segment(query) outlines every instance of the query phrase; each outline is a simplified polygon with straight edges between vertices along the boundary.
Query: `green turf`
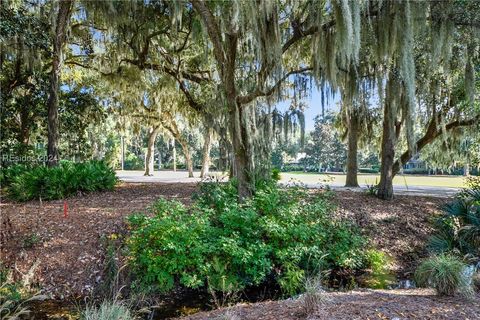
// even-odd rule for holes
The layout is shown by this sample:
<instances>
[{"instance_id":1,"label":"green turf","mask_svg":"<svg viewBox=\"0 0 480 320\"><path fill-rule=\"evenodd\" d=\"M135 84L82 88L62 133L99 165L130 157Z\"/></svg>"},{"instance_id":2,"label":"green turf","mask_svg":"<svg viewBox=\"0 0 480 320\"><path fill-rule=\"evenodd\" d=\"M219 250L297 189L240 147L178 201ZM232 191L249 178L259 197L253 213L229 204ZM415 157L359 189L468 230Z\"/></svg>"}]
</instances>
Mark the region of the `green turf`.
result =
<instances>
[{"instance_id":1,"label":"green turf","mask_svg":"<svg viewBox=\"0 0 480 320\"><path fill-rule=\"evenodd\" d=\"M412 186L427 186L450 187L454 187L458 188L464 186L465 177L461 176L437 176L415 175L398 175L394 178L393 185ZM346 179L346 175L334 173L331 174L319 173L287 172L282 172L282 181L288 181L293 178L294 179L299 180L304 183L317 183L321 182L326 183L344 184ZM380 180L380 176L373 174L358 174L358 183L362 186L374 184Z\"/></svg>"}]
</instances>

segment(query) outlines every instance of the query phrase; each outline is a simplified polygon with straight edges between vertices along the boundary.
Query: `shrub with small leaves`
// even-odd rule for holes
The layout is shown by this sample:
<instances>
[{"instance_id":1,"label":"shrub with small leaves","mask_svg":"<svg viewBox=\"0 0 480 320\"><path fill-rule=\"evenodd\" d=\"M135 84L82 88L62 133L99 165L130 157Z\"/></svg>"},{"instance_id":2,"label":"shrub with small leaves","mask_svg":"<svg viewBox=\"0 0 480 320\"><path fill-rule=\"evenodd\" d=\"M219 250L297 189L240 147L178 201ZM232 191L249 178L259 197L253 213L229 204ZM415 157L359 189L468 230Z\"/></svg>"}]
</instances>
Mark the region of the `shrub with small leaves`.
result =
<instances>
[{"instance_id":1,"label":"shrub with small leaves","mask_svg":"<svg viewBox=\"0 0 480 320\"><path fill-rule=\"evenodd\" d=\"M392 272L390 268L392 260L388 255L381 251L374 249L368 249L365 255L365 260L364 264L367 269L368 267L368 273L364 282L369 288L380 289L385 289L394 283L396 279Z\"/></svg>"},{"instance_id":2,"label":"shrub with small leaves","mask_svg":"<svg viewBox=\"0 0 480 320\"><path fill-rule=\"evenodd\" d=\"M208 286L214 290L240 290L248 286L258 285L269 279L274 279L288 296L301 291L307 273L318 268L325 269L353 269L361 267L363 260L363 251L366 241L353 226L332 217L334 208L329 198L330 193L310 194L306 189L298 188L281 189L274 183L262 183L258 185L255 196L244 203L238 204L235 183L206 183L201 186L195 203L189 208L176 201L158 200L152 207L153 215L136 214L129 217L131 233L128 243L130 257L139 285L144 288L155 288L160 291L170 291L178 284L193 288Z\"/></svg>"}]
</instances>

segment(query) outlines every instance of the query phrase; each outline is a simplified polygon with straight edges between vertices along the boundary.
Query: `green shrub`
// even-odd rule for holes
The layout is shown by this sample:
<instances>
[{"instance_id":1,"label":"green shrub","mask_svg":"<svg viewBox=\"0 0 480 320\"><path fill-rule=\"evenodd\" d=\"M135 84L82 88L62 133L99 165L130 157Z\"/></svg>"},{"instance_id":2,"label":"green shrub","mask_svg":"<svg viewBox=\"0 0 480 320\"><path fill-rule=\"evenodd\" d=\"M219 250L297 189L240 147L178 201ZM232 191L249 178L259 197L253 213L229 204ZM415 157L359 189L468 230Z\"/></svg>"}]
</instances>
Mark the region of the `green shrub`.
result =
<instances>
[{"instance_id":1,"label":"green shrub","mask_svg":"<svg viewBox=\"0 0 480 320\"><path fill-rule=\"evenodd\" d=\"M378 192L379 188L377 178L373 184L366 183L366 193L369 195L376 196Z\"/></svg>"},{"instance_id":2,"label":"green shrub","mask_svg":"<svg viewBox=\"0 0 480 320\"><path fill-rule=\"evenodd\" d=\"M463 275L466 265L463 261L452 255L441 254L443 255L432 256L420 264L415 273L415 278L417 285L425 287L431 287L435 289L438 295L444 295L451 296L458 292L467 295L471 293L471 288L468 283L468 279Z\"/></svg>"},{"instance_id":3,"label":"green shrub","mask_svg":"<svg viewBox=\"0 0 480 320\"><path fill-rule=\"evenodd\" d=\"M29 311L26 305L30 296L26 291L21 285L12 281L11 270L6 269L3 265L0 264L0 319L11 320L21 319L26 317L29 313Z\"/></svg>"},{"instance_id":4,"label":"green shrub","mask_svg":"<svg viewBox=\"0 0 480 320\"><path fill-rule=\"evenodd\" d=\"M19 164L15 165L13 165L8 167L2 168L1 167L0 174L0 185L1 187L5 187L11 184L12 180L17 176L18 176L31 169L30 167L25 165Z\"/></svg>"},{"instance_id":5,"label":"green shrub","mask_svg":"<svg viewBox=\"0 0 480 320\"><path fill-rule=\"evenodd\" d=\"M371 249L366 252L365 257L365 267L369 269L370 272L365 280L365 284L370 288L379 289L385 289L394 283L396 279L391 270L390 271L391 262L391 258L381 251L373 249Z\"/></svg>"},{"instance_id":6,"label":"green shrub","mask_svg":"<svg viewBox=\"0 0 480 320\"><path fill-rule=\"evenodd\" d=\"M480 190L480 176L468 176L465 181L466 189L475 190Z\"/></svg>"},{"instance_id":7,"label":"green shrub","mask_svg":"<svg viewBox=\"0 0 480 320\"><path fill-rule=\"evenodd\" d=\"M362 251L365 241L353 227L332 217L333 207L326 194L309 195L306 190L298 188L280 189L273 183L263 183L259 185L255 196L244 204L238 204L235 184L203 183L195 202L189 209L179 202L160 199L152 205L153 216L134 214L128 218L132 232L127 242L135 274L141 286L165 292L171 290L178 283L184 286L194 288L208 286L213 289L232 288L240 290L248 286L257 285L269 279L275 279L286 293L292 294L300 290L309 271L340 268L353 269L361 266L363 258Z\"/></svg>"},{"instance_id":8,"label":"green shrub","mask_svg":"<svg viewBox=\"0 0 480 320\"><path fill-rule=\"evenodd\" d=\"M414 174L421 175L428 175L430 173L428 169L422 168L413 168L409 169L405 169L403 170L403 174L409 174L416 175Z\"/></svg>"},{"instance_id":9,"label":"green shrub","mask_svg":"<svg viewBox=\"0 0 480 320\"><path fill-rule=\"evenodd\" d=\"M443 207L443 216L437 221L436 232L431 238L428 246L429 250L435 253L455 252L468 257L477 262L480 257L480 189L471 188L462 190L455 200Z\"/></svg>"},{"instance_id":10,"label":"green shrub","mask_svg":"<svg viewBox=\"0 0 480 320\"><path fill-rule=\"evenodd\" d=\"M281 176L280 171L281 173L280 169L276 168L274 168L273 167L271 176L272 180L277 181L281 180Z\"/></svg>"},{"instance_id":11,"label":"green shrub","mask_svg":"<svg viewBox=\"0 0 480 320\"><path fill-rule=\"evenodd\" d=\"M98 161L91 161L83 163L75 163L63 161L58 166L54 167L40 166L24 170L15 176L11 178L11 182L6 186L8 194L12 199L19 201L26 201L34 199L42 199L46 200L61 199L82 192L88 192L113 189L117 181L114 170L107 166L104 162Z\"/></svg>"},{"instance_id":12,"label":"green shrub","mask_svg":"<svg viewBox=\"0 0 480 320\"><path fill-rule=\"evenodd\" d=\"M283 166L281 170L284 172L292 172L301 171L303 172L305 168L303 165L295 164L287 164Z\"/></svg>"}]
</instances>

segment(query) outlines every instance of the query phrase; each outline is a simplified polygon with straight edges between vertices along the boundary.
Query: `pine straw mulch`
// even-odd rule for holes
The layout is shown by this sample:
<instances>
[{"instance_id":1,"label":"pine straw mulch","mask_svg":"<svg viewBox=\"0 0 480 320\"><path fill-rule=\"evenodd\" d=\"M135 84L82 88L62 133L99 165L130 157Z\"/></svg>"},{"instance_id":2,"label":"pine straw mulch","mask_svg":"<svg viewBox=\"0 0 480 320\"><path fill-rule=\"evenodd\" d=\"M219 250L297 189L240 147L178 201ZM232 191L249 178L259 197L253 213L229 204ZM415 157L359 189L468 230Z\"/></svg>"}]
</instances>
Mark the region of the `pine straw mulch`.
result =
<instances>
[{"instance_id":1,"label":"pine straw mulch","mask_svg":"<svg viewBox=\"0 0 480 320\"><path fill-rule=\"evenodd\" d=\"M0 261L6 266L15 269L18 278L22 278L31 284L38 284L43 292L59 298L88 296L102 280L105 256L105 237L124 231L124 220L130 213L144 209L159 197L177 199L188 204L197 184L183 183L172 184L166 183L123 183L117 187L115 191L81 195L67 199L69 214L65 219L63 215L63 201L32 201L25 203L16 203L3 199L0 207L3 219L10 217L11 228L2 227L2 233L12 232L2 244ZM398 272L407 276L418 262L418 258L425 254L423 250L426 238L432 230L430 223L438 206L445 202L445 199L410 196L400 196L390 203L361 193L344 191L336 192L335 199L339 207L338 213L344 218L355 221L372 240L376 247L389 253L394 258Z\"/></svg>"},{"instance_id":2,"label":"pine straw mulch","mask_svg":"<svg viewBox=\"0 0 480 320\"><path fill-rule=\"evenodd\" d=\"M105 237L122 232L125 218L130 214L144 209L161 196L188 203L192 194L196 188L196 184L149 184L123 183L113 191L95 193L73 197L66 200L68 207L68 218L64 217L64 200L18 203L2 199L0 207L3 220L10 218L11 227L6 243L2 244L0 261L7 267L13 268L15 276L28 284L38 284L43 292L58 298L88 296L101 281L105 257Z\"/></svg>"},{"instance_id":3,"label":"pine straw mulch","mask_svg":"<svg viewBox=\"0 0 480 320\"><path fill-rule=\"evenodd\" d=\"M302 299L277 301L269 301L252 304L241 304L228 308L223 308L208 312L202 312L181 319L187 320L226 319L259 320L302 320L306 319L333 320L354 320L379 319L384 320L425 319L464 319L480 319L480 295L470 301L456 297L436 297L431 289L412 289L410 290L356 290L348 292L330 292L324 294L324 301L317 306L317 311L309 315L305 314Z\"/></svg>"},{"instance_id":4,"label":"pine straw mulch","mask_svg":"<svg viewBox=\"0 0 480 320\"><path fill-rule=\"evenodd\" d=\"M336 192L334 198L338 208L337 212L343 219L354 221L371 241L372 246L386 253L392 258L392 268L399 278L411 278L413 272L421 259L427 256L425 246L430 236L434 230L433 226L441 211L441 207L451 199L445 198L418 196L396 196L394 200L390 201L381 200L371 195L364 193L349 191Z\"/></svg>"}]
</instances>

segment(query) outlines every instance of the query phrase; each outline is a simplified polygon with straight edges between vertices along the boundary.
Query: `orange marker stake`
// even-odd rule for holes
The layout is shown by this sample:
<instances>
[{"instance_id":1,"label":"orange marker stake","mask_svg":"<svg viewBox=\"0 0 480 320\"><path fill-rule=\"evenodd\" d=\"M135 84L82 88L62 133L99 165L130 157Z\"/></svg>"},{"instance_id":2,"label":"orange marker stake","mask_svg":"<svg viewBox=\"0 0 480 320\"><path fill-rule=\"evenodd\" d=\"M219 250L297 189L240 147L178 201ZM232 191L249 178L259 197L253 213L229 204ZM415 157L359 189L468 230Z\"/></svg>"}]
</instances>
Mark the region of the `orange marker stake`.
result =
<instances>
[{"instance_id":1,"label":"orange marker stake","mask_svg":"<svg viewBox=\"0 0 480 320\"><path fill-rule=\"evenodd\" d=\"M68 216L68 205L66 201L64 201L64 218L67 218Z\"/></svg>"}]
</instances>

